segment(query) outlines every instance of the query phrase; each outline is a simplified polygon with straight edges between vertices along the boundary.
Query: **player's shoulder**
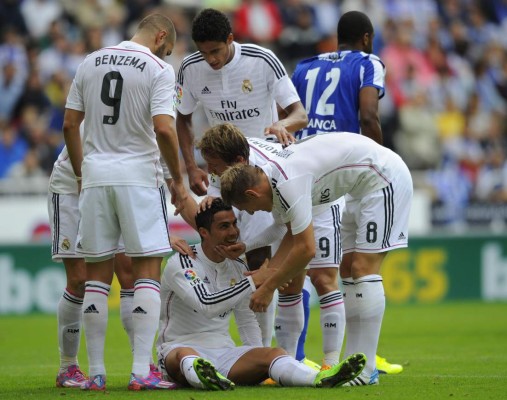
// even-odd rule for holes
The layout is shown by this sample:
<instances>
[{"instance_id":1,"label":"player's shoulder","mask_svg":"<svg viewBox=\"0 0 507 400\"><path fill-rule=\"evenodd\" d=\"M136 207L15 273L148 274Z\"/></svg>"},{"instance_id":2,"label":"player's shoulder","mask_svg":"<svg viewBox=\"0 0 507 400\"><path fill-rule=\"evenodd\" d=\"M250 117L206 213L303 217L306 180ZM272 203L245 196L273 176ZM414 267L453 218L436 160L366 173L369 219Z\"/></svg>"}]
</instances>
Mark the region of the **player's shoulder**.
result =
<instances>
[{"instance_id":1,"label":"player's shoulder","mask_svg":"<svg viewBox=\"0 0 507 400\"><path fill-rule=\"evenodd\" d=\"M305 70L314 66L317 64L324 65L328 63L332 63L336 62L339 58L338 53L334 52L327 52L329 53L324 53L301 60L296 66L295 71L301 70Z\"/></svg>"},{"instance_id":2,"label":"player's shoulder","mask_svg":"<svg viewBox=\"0 0 507 400\"><path fill-rule=\"evenodd\" d=\"M185 57L184 58L181 64L180 69L181 72L190 70L194 67L198 67L201 63L205 62L204 58L201 53L197 51Z\"/></svg>"},{"instance_id":3,"label":"player's shoulder","mask_svg":"<svg viewBox=\"0 0 507 400\"><path fill-rule=\"evenodd\" d=\"M281 62L272 50L263 47L255 44L240 44L240 51L241 57L251 62L257 62L261 64L265 64L275 71L277 73L283 74L284 68Z\"/></svg>"},{"instance_id":4,"label":"player's shoulder","mask_svg":"<svg viewBox=\"0 0 507 400\"><path fill-rule=\"evenodd\" d=\"M242 55L245 54L245 55L258 54L267 54L274 55L273 51L269 49L256 44L250 43L241 43L243 44L239 44L239 48Z\"/></svg>"},{"instance_id":5,"label":"player's shoulder","mask_svg":"<svg viewBox=\"0 0 507 400\"><path fill-rule=\"evenodd\" d=\"M195 268L195 261L190 256L176 252L168 259L168 260L165 268L172 274L189 269ZM190 246L195 255L197 252L196 245L192 245Z\"/></svg>"}]
</instances>

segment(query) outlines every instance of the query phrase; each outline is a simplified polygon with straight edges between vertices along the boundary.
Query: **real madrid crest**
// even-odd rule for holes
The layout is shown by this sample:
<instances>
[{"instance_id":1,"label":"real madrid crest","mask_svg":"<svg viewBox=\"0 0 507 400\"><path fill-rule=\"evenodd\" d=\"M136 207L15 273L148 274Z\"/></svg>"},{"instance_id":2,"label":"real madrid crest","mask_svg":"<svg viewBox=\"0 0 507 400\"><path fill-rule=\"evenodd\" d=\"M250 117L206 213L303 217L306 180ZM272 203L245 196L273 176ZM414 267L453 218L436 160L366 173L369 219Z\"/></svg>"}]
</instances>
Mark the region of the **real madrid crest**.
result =
<instances>
[{"instance_id":1,"label":"real madrid crest","mask_svg":"<svg viewBox=\"0 0 507 400\"><path fill-rule=\"evenodd\" d=\"M253 91L253 87L251 81L247 79L244 79L242 85L242 91L245 93L249 93Z\"/></svg>"},{"instance_id":2,"label":"real madrid crest","mask_svg":"<svg viewBox=\"0 0 507 400\"><path fill-rule=\"evenodd\" d=\"M70 249L70 243L69 239L65 238L62 242L61 246L63 250L67 251L68 250Z\"/></svg>"},{"instance_id":3,"label":"real madrid crest","mask_svg":"<svg viewBox=\"0 0 507 400\"><path fill-rule=\"evenodd\" d=\"M230 286L233 286L237 283L235 279L231 279L230 282Z\"/></svg>"}]
</instances>

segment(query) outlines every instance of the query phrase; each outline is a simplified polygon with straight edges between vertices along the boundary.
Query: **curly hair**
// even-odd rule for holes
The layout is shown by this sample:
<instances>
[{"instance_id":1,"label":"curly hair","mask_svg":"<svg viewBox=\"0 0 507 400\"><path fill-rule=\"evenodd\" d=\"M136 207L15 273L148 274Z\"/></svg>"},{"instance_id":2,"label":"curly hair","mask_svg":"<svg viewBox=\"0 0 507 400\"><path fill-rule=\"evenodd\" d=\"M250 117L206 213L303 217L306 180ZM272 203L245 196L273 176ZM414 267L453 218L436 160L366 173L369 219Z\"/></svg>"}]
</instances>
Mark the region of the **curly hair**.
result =
<instances>
[{"instance_id":1,"label":"curly hair","mask_svg":"<svg viewBox=\"0 0 507 400\"><path fill-rule=\"evenodd\" d=\"M238 157L242 157L248 162L250 151L248 141L241 131L235 126L229 123L225 123L212 127L206 131L196 145L196 147L201 153L203 157L217 158L222 160L229 165L231 165L235 163Z\"/></svg>"},{"instance_id":2,"label":"curly hair","mask_svg":"<svg viewBox=\"0 0 507 400\"><path fill-rule=\"evenodd\" d=\"M192 38L194 42L204 42L208 41L223 42L225 43L232 32L230 21L225 14L217 10L210 8L201 11L194 19L192 23Z\"/></svg>"}]
</instances>

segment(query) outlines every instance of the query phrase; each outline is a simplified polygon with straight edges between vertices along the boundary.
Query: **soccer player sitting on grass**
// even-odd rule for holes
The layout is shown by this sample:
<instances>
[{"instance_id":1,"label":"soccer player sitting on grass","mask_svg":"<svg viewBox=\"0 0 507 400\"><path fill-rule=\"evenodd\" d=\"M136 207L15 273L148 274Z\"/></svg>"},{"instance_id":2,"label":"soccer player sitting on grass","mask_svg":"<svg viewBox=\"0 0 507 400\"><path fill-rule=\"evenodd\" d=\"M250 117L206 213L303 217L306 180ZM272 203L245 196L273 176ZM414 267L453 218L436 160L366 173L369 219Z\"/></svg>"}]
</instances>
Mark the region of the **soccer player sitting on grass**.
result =
<instances>
[{"instance_id":1,"label":"soccer player sitting on grass","mask_svg":"<svg viewBox=\"0 0 507 400\"><path fill-rule=\"evenodd\" d=\"M366 362L364 354L353 354L329 370L318 372L288 356L282 348L262 347L260 328L253 313L249 308L250 297L257 287L274 274L275 270L266 269L267 262L255 273L245 278L247 267L243 261L226 259L216 250L217 246L234 244L239 236L236 217L230 206L226 206L221 199L216 198L209 208L196 214L195 221L202 243L194 247L195 259L179 253L169 259L161 280L161 296L162 302L157 349L161 369L165 377L180 384L210 390L228 390L237 385L255 385L270 377L282 386L332 387L339 386L359 376ZM236 346L229 333L229 316L234 312L243 346Z\"/></svg>"}]
</instances>

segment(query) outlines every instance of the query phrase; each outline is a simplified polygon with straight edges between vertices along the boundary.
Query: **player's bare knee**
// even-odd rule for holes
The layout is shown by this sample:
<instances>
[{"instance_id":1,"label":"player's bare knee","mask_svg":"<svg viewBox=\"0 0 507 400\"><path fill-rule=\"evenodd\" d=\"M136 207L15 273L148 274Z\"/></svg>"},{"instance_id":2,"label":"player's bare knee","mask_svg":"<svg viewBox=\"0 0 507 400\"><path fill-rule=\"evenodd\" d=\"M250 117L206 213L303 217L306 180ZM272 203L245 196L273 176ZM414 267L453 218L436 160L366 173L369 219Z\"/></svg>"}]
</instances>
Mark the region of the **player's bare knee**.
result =
<instances>
[{"instance_id":1,"label":"player's bare knee","mask_svg":"<svg viewBox=\"0 0 507 400\"><path fill-rule=\"evenodd\" d=\"M316 290L318 295L321 296L326 294L330 292L338 290L337 272L338 272L336 268L331 269L325 268L327 269L319 269L309 270L308 274L312 283Z\"/></svg>"}]
</instances>

